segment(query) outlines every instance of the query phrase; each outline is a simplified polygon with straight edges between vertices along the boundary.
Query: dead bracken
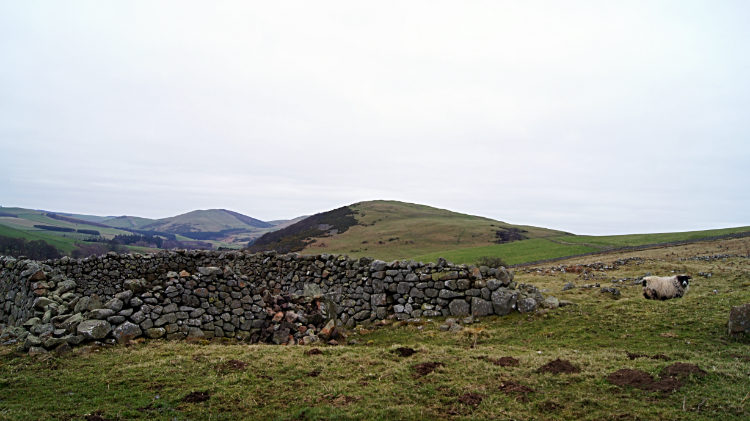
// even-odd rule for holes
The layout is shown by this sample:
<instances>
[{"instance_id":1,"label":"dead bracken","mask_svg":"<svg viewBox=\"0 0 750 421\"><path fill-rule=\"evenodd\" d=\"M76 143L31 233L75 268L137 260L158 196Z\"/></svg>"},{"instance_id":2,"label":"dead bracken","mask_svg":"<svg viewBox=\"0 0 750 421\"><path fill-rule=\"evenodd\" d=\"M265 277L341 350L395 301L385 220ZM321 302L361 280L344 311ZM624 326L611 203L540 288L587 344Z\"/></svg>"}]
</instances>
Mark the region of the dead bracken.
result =
<instances>
[{"instance_id":1,"label":"dead bracken","mask_svg":"<svg viewBox=\"0 0 750 421\"><path fill-rule=\"evenodd\" d=\"M483 398L481 395L474 393L467 393L461 396L460 396L458 400L460 403L476 407L482 402Z\"/></svg>"},{"instance_id":2,"label":"dead bracken","mask_svg":"<svg viewBox=\"0 0 750 421\"><path fill-rule=\"evenodd\" d=\"M303 353L306 355L322 355L323 353L322 351L317 348L313 348Z\"/></svg>"}]
</instances>

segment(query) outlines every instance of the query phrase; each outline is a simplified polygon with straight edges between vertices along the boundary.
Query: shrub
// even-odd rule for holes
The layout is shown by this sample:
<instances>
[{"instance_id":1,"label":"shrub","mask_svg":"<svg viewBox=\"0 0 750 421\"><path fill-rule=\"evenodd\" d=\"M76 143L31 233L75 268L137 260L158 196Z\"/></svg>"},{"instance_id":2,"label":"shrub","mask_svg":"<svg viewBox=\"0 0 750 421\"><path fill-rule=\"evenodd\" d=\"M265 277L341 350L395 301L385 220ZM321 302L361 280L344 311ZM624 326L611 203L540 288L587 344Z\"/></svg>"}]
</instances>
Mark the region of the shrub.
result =
<instances>
[{"instance_id":1,"label":"shrub","mask_svg":"<svg viewBox=\"0 0 750 421\"><path fill-rule=\"evenodd\" d=\"M58 249L43 240L28 241L24 238L15 238L0 236L0 254L16 257L23 255L35 260L57 259L62 257Z\"/></svg>"},{"instance_id":2,"label":"shrub","mask_svg":"<svg viewBox=\"0 0 750 421\"><path fill-rule=\"evenodd\" d=\"M497 268L507 266L507 264L501 257L493 256L483 256L478 258L476 262L476 266L486 266L492 268Z\"/></svg>"}]
</instances>

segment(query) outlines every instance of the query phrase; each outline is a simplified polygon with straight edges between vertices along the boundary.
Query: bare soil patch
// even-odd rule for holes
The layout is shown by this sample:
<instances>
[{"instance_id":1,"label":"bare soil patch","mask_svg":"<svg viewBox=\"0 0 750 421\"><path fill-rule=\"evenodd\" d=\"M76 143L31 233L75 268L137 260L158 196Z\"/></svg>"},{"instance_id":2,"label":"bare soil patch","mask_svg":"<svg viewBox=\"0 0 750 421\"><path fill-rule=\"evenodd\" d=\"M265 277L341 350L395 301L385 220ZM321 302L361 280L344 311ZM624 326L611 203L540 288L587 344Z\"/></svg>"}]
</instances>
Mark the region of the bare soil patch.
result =
<instances>
[{"instance_id":1,"label":"bare soil patch","mask_svg":"<svg viewBox=\"0 0 750 421\"><path fill-rule=\"evenodd\" d=\"M304 352L305 355L321 355L324 353L316 347Z\"/></svg>"},{"instance_id":2,"label":"bare soil patch","mask_svg":"<svg viewBox=\"0 0 750 421\"><path fill-rule=\"evenodd\" d=\"M480 395L475 393L467 393L459 397L458 401L461 403L472 406L476 407L482 402L483 398L484 397Z\"/></svg>"},{"instance_id":3,"label":"bare soil patch","mask_svg":"<svg viewBox=\"0 0 750 421\"><path fill-rule=\"evenodd\" d=\"M197 403L204 402L210 399L210 395L206 392L192 392L186 396L182 399L183 402L188 403Z\"/></svg>"},{"instance_id":4,"label":"bare soil patch","mask_svg":"<svg viewBox=\"0 0 750 421\"><path fill-rule=\"evenodd\" d=\"M321 370L315 370L310 372L306 375L309 377L317 377L321 374Z\"/></svg>"},{"instance_id":5,"label":"bare soil patch","mask_svg":"<svg viewBox=\"0 0 750 421\"><path fill-rule=\"evenodd\" d=\"M546 364L538 369L538 373L544 373L548 372L554 374L566 374L579 373L580 369L574 366L567 360L562 360L558 358Z\"/></svg>"},{"instance_id":6,"label":"bare soil patch","mask_svg":"<svg viewBox=\"0 0 750 421\"><path fill-rule=\"evenodd\" d=\"M682 386L681 382L677 379L673 377L666 377L658 381L654 381L651 375L643 371L628 369L621 369L609 375L607 378L610 383L620 386L629 386L651 392L661 392L668 393L675 390L679 390Z\"/></svg>"},{"instance_id":7,"label":"bare soil patch","mask_svg":"<svg viewBox=\"0 0 750 421\"><path fill-rule=\"evenodd\" d=\"M516 400L523 402L528 401L527 395L536 391L529 387L512 381L508 381L501 384L499 389L506 394L515 396Z\"/></svg>"},{"instance_id":8,"label":"bare soil patch","mask_svg":"<svg viewBox=\"0 0 750 421\"><path fill-rule=\"evenodd\" d=\"M515 366L519 366L520 365L519 360L512 357L502 357L498 359L487 359L495 365L505 367Z\"/></svg>"},{"instance_id":9,"label":"bare soil patch","mask_svg":"<svg viewBox=\"0 0 750 421\"><path fill-rule=\"evenodd\" d=\"M412 367L416 370L416 375L420 377L432 373L436 368L446 365L441 362L426 362L424 363L417 364Z\"/></svg>"},{"instance_id":10,"label":"bare soil patch","mask_svg":"<svg viewBox=\"0 0 750 421\"><path fill-rule=\"evenodd\" d=\"M666 367L662 371L662 375L666 377L666 376L679 378L686 378L693 374L699 377L704 377L707 373L703 370L696 366L691 364L681 363L676 363Z\"/></svg>"},{"instance_id":11,"label":"bare soil patch","mask_svg":"<svg viewBox=\"0 0 750 421\"><path fill-rule=\"evenodd\" d=\"M411 348L407 347L399 347L401 348L397 348L394 352L398 355L402 357L408 357L416 353L417 351Z\"/></svg>"},{"instance_id":12,"label":"bare soil patch","mask_svg":"<svg viewBox=\"0 0 750 421\"><path fill-rule=\"evenodd\" d=\"M627 355L630 360L633 360L637 358L648 358L656 360L663 360L668 361L672 360L667 356L662 354L656 354L652 356L645 354L633 353L625 351Z\"/></svg>"}]
</instances>

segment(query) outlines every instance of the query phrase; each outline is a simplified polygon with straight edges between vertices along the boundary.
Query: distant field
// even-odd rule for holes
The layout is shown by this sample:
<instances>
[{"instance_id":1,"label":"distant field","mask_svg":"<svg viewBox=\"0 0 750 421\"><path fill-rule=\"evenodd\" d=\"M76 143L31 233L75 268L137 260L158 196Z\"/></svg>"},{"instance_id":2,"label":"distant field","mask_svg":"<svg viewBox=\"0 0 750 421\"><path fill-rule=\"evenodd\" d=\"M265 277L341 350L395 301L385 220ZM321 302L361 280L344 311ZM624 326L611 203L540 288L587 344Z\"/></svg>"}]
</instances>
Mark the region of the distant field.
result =
<instances>
[{"instance_id":1,"label":"distant field","mask_svg":"<svg viewBox=\"0 0 750 421\"><path fill-rule=\"evenodd\" d=\"M3 236L15 238L25 238L29 241L43 240L64 252L69 253L76 248L73 244L76 240L72 238L47 234L46 232L32 231L24 231L3 225L0 225L0 236Z\"/></svg>"},{"instance_id":2,"label":"distant field","mask_svg":"<svg viewBox=\"0 0 750 421\"><path fill-rule=\"evenodd\" d=\"M580 245L564 245L552 242L545 239L533 239L504 244L500 244L471 248L432 253L415 257L415 261L434 262L440 257L457 264L474 264L481 256L502 257L508 265L514 264L586 253L599 250L597 248Z\"/></svg>"},{"instance_id":3,"label":"distant field","mask_svg":"<svg viewBox=\"0 0 750 421\"><path fill-rule=\"evenodd\" d=\"M750 227L738 227L734 228L672 233L642 234L622 235L608 236L577 236L573 235L554 237L555 240L571 243L586 243L604 246L633 246L649 244L689 240L730 234L750 231Z\"/></svg>"}]
</instances>

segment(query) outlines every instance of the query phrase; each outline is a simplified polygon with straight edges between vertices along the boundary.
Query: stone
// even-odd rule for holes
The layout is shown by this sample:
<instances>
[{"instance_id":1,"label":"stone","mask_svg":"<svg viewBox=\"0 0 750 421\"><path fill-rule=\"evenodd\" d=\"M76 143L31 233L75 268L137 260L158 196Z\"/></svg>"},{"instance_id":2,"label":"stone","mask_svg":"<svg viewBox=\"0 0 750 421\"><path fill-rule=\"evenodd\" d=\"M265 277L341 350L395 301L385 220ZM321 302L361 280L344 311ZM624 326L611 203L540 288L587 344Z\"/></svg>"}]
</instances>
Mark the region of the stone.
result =
<instances>
[{"instance_id":1,"label":"stone","mask_svg":"<svg viewBox=\"0 0 750 421\"><path fill-rule=\"evenodd\" d=\"M189 343L197 343L201 341L202 340L206 339L206 337L204 333L200 328L194 327L190 327L188 331L188 333L185 339Z\"/></svg>"},{"instance_id":2,"label":"stone","mask_svg":"<svg viewBox=\"0 0 750 421\"><path fill-rule=\"evenodd\" d=\"M750 303L731 307L728 323L729 333L731 334L746 333L750 333Z\"/></svg>"},{"instance_id":3,"label":"stone","mask_svg":"<svg viewBox=\"0 0 750 421\"><path fill-rule=\"evenodd\" d=\"M85 320L78 325L77 329L77 333L82 336L87 340L93 340L102 339L110 333L111 329L111 325L107 321L101 320Z\"/></svg>"},{"instance_id":4,"label":"stone","mask_svg":"<svg viewBox=\"0 0 750 421\"><path fill-rule=\"evenodd\" d=\"M23 323L23 327L27 330L29 330L35 326L41 323L40 319L36 317L30 319Z\"/></svg>"},{"instance_id":5,"label":"stone","mask_svg":"<svg viewBox=\"0 0 750 421\"><path fill-rule=\"evenodd\" d=\"M333 333L335 329L335 320L331 319L326 324L318 333L318 336L324 341L328 340Z\"/></svg>"},{"instance_id":6,"label":"stone","mask_svg":"<svg viewBox=\"0 0 750 421\"><path fill-rule=\"evenodd\" d=\"M71 333L75 332L77 327L84 319L82 313L75 313L69 317L59 324L59 327L65 329Z\"/></svg>"},{"instance_id":7,"label":"stone","mask_svg":"<svg viewBox=\"0 0 750 421\"><path fill-rule=\"evenodd\" d=\"M380 293L376 294L372 294L370 298L371 303L370 303L372 307L382 306L386 305L386 294L384 293Z\"/></svg>"},{"instance_id":8,"label":"stone","mask_svg":"<svg viewBox=\"0 0 750 421\"><path fill-rule=\"evenodd\" d=\"M314 335L309 335L304 337L303 340L303 344L305 345L309 345L318 342L320 340L318 336L313 334Z\"/></svg>"},{"instance_id":9,"label":"stone","mask_svg":"<svg viewBox=\"0 0 750 421\"><path fill-rule=\"evenodd\" d=\"M32 282L35 281L43 281L47 279L45 273L41 270L37 270L36 272L29 276L28 281Z\"/></svg>"},{"instance_id":10,"label":"stone","mask_svg":"<svg viewBox=\"0 0 750 421\"><path fill-rule=\"evenodd\" d=\"M44 297L40 297L36 299L35 298L33 305L34 308L39 310L43 310L49 305L53 303L54 303L54 301L48 298Z\"/></svg>"},{"instance_id":11,"label":"stone","mask_svg":"<svg viewBox=\"0 0 750 421\"><path fill-rule=\"evenodd\" d=\"M88 313L88 318L92 319L103 320L111 316L115 315L115 311L114 311L110 309L97 309L92 311Z\"/></svg>"},{"instance_id":12,"label":"stone","mask_svg":"<svg viewBox=\"0 0 750 421\"><path fill-rule=\"evenodd\" d=\"M130 317L130 321L131 319L134 323L139 324L143 322L146 318L146 315L141 311L140 311L133 313Z\"/></svg>"},{"instance_id":13,"label":"stone","mask_svg":"<svg viewBox=\"0 0 750 421\"><path fill-rule=\"evenodd\" d=\"M198 288L194 290L194 295L201 298L206 298L210 296L209 291L205 288Z\"/></svg>"},{"instance_id":14,"label":"stone","mask_svg":"<svg viewBox=\"0 0 750 421\"><path fill-rule=\"evenodd\" d=\"M29 356L36 356L48 354L48 351L41 347L31 347L29 350Z\"/></svg>"},{"instance_id":15,"label":"stone","mask_svg":"<svg viewBox=\"0 0 750 421\"><path fill-rule=\"evenodd\" d=\"M560 302L557 298L552 296L549 296L541 303L542 307L549 309L555 309L559 307L560 306Z\"/></svg>"},{"instance_id":16,"label":"stone","mask_svg":"<svg viewBox=\"0 0 750 421\"><path fill-rule=\"evenodd\" d=\"M576 288L576 286L574 283L570 282L569 282L565 284L562 289L564 291L570 290Z\"/></svg>"},{"instance_id":17,"label":"stone","mask_svg":"<svg viewBox=\"0 0 750 421\"><path fill-rule=\"evenodd\" d=\"M470 314L470 304L464 300L456 299L449 304L449 308L452 316L459 317L466 316Z\"/></svg>"},{"instance_id":18,"label":"stone","mask_svg":"<svg viewBox=\"0 0 750 421\"><path fill-rule=\"evenodd\" d=\"M29 334L29 336L28 334L24 343L24 347L25 349L29 349L33 347L39 347L42 345L42 341L36 336Z\"/></svg>"},{"instance_id":19,"label":"stone","mask_svg":"<svg viewBox=\"0 0 750 421\"><path fill-rule=\"evenodd\" d=\"M321 290L319 285L314 283L306 283L303 287L303 291L302 295L307 297L311 297L320 296L321 294Z\"/></svg>"},{"instance_id":20,"label":"stone","mask_svg":"<svg viewBox=\"0 0 750 421\"><path fill-rule=\"evenodd\" d=\"M179 272L180 279L181 278L188 278L192 275L190 273L184 270L183 270Z\"/></svg>"},{"instance_id":21,"label":"stone","mask_svg":"<svg viewBox=\"0 0 750 421\"><path fill-rule=\"evenodd\" d=\"M516 308L518 297L518 292L511 292L503 287L491 293L491 300L495 314L500 316L509 314Z\"/></svg>"},{"instance_id":22,"label":"stone","mask_svg":"<svg viewBox=\"0 0 750 421\"><path fill-rule=\"evenodd\" d=\"M440 290L438 297L446 300L461 297L465 296L464 295L464 293L459 292L455 292L448 289L447 289Z\"/></svg>"},{"instance_id":23,"label":"stone","mask_svg":"<svg viewBox=\"0 0 750 421\"><path fill-rule=\"evenodd\" d=\"M604 287L599 291L602 293L608 293L611 298L618 299L620 298L621 293L618 288L610 287Z\"/></svg>"},{"instance_id":24,"label":"stone","mask_svg":"<svg viewBox=\"0 0 750 421\"><path fill-rule=\"evenodd\" d=\"M133 297L133 291L129 290L127 290L119 293L115 294L114 298L119 300L123 302L124 303L129 303L130 301Z\"/></svg>"},{"instance_id":25,"label":"stone","mask_svg":"<svg viewBox=\"0 0 750 421\"><path fill-rule=\"evenodd\" d=\"M66 280L59 283L58 282L57 288L54 292L54 294L59 295L63 295L68 292L74 290L77 286L75 281L70 280Z\"/></svg>"},{"instance_id":26,"label":"stone","mask_svg":"<svg viewBox=\"0 0 750 421\"><path fill-rule=\"evenodd\" d=\"M54 349L55 353L59 356L63 356L69 354L73 352L73 350L69 343L65 342L67 343L60 344Z\"/></svg>"},{"instance_id":27,"label":"stone","mask_svg":"<svg viewBox=\"0 0 750 421\"><path fill-rule=\"evenodd\" d=\"M127 317L119 315L115 315L107 318L106 319L110 324L114 325L118 325L124 322L125 322L126 318Z\"/></svg>"},{"instance_id":28,"label":"stone","mask_svg":"<svg viewBox=\"0 0 750 421\"><path fill-rule=\"evenodd\" d=\"M538 307L538 305L537 301L533 298L525 298L527 299L520 300L518 303L518 309L520 313L527 313L535 311Z\"/></svg>"},{"instance_id":29,"label":"stone","mask_svg":"<svg viewBox=\"0 0 750 421\"><path fill-rule=\"evenodd\" d=\"M223 278L224 273L225 272L221 269L217 267L199 267L198 270L199 273L204 276L222 276Z\"/></svg>"},{"instance_id":30,"label":"stone","mask_svg":"<svg viewBox=\"0 0 750 421\"><path fill-rule=\"evenodd\" d=\"M148 283L145 279L129 279L124 282L123 285L124 288L133 292L134 293L138 294L142 293L146 291Z\"/></svg>"},{"instance_id":31,"label":"stone","mask_svg":"<svg viewBox=\"0 0 750 421\"><path fill-rule=\"evenodd\" d=\"M473 297L471 305L471 313L474 317L485 316L493 314L493 306L491 302L477 297Z\"/></svg>"},{"instance_id":32,"label":"stone","mask_svg":"<svg viewBox=\"0 0 750 421\"><path fill-rule=\"evenodd\" d=\"M93 294L88 298L90 298L87 307L86 305L86 310L90 311L103 308L103 306L101 300L97 294Z\"/></svg>"},{"instance_id":33,"label":"stone","mask_svg":"<svg viewBox=\"0 0 750 421\"><path fill-rule=\"evenodd\" d=\"M166 334L166 329L158 327L156 328L151 328L147 329L145 333L148 337L152 339L156 339L162 337Z\"/></svg>"},{"instance_id":34,"label":"stone","mask_svg":"<svg viewBox=\"0 0 750 421\"><path fill-rule=\"evenodd\" d=\"M113 329L113 335L117 342L121 344L127 342L136 338L137 337L142 335L142 331L138 325L129 322L125 322Z\"/></svg>"}]
</instances>

